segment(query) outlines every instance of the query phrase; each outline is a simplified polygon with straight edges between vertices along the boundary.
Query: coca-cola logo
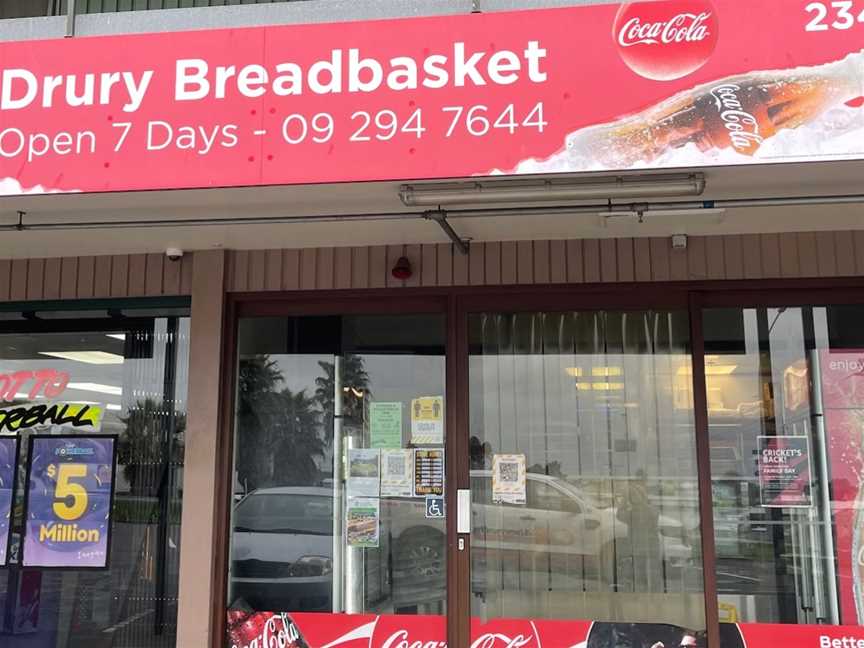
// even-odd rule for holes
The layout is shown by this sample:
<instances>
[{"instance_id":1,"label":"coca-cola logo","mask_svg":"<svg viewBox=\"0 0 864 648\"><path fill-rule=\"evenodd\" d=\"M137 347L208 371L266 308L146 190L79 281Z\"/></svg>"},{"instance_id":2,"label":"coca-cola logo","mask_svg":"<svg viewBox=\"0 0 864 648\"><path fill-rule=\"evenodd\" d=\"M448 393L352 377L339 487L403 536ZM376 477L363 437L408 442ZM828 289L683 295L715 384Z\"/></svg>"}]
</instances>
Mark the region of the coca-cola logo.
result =
<instances>
[{"instance_id":1,"label":"coca-cola logo","mask_svg":"<svg viewBox=\"0 0 864 648\"><path fill-rule=\"evenodd\" d=\"M322 648L447 648L446 635L446 624L443 617L436 617L433 623L431 617L427 617L422 624L414 623L419 619L406 619L398 617L381 616L372 621L344 632L337 638L322 646ZM496 629L476 628L470 648L543 648L535 622L516 620L498 620Z\"/></svg>"},{"instance_id":2,"label":"coca-cola logo","mask_svg":"<svg viewBox=\"0 0 864 648\"><path fill-rule=\"evenodd\" d=\"M393 633L381 644L381 648L447 648L447 641L425 641L421 639L412 639L407 630L400 630Z\"/></svg>"},{"instance_id":3,"label":"coca-cola logo","mask_svg":"<svg viewBox=\"0 0 864 648\"><path fill-rule=\"evenodd\" d=\"M645 78L662 81L674 80L693 73L706 63L715 49L719 31L716 11L710 0L669 0L626 3L619 9L615 22L613 34L622 60L635 72Z\"/></svg>"},{"instance_id":4,"label":"coca-cola logo","mask_svg":"<svg viewBox=\"0 0 864 648\"><path fill-rule=\"evenodd\" d=\"M292 648L296 646L301 638L300 632L287 614L284 613L263 618L261 614L252 616L234 632L235 637L230 637L232 648Z\"/></svg>"},{"instance_id":5,"label":"coca-cola logo","mask_svg":"<svg viewBox=\"0 0 864 648\"><path fill-rule=\"evenodd\" d=\"M760 134L758 121L755 116L746 110L740 96L741 87L732 82L711 88L711 94L715 102L715 106L726 129L731 143L735 150L747 154L753 154L759 147L764 139Z\"/></svg>"},{"instance_id":6,"label":"coca-cola logo","mask_svg":"<svg viewBox=\"0 0 864 648\"><path fill-rule=\"evenodd\" d=\"M535 635L526 636L521 634L517 634L513 636L501 633L488 633L480 636L472 642L471 648L521 648L526 646L530 646L540 648L539 638L534 644Z\"/></svg>"}]
</instances>

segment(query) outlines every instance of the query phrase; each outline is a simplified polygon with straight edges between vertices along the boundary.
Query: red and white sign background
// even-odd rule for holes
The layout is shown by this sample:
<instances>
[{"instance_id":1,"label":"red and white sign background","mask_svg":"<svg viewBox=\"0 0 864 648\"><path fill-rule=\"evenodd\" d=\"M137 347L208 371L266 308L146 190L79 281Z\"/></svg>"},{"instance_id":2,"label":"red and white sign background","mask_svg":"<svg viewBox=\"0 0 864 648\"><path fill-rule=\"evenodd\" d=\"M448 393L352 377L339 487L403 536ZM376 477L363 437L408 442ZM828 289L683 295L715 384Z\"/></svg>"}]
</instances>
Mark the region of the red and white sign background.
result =
<instances>
[{"instance_id":1,"label":"red and white sign background","mask_svg":"<svg viewBox=\"0 0 864 648\"><path fill-rule=\"evenodd\" d=\"M422 648L447 648L444 617L419 615L355 615L312 613L283 614L257 613L235 628L240 632L229 633L228 648L268 648L273 645L285 648ZM495 619L484 623L472 618L470 648L616 648L620 646L647 647L660 643L669 648L677 648L690 633L687 629L661 624L608 624L600 622L511 619ZM764 624L722 624L720 648L772 648L779 645L800 648L856 648L864 644L864 628L849 626L811 626ZM698 647L705 637L703 632L693 636Z\"/></svg>"},{"instance_id":2,"label":"red and white sign background","mask_svg":"<svg viewBox=\"0 0 864 648\"><path fill-rule=\"evenodd\" d=\"M557 9L349 23L299 25L1 43L0 57L0 195L28 192L85 192L434 178L809 160L864 158L864 0L841 2L798 0L666 0Z\"/></svg>"},{"instance_id":3,"label":"red and white sign background","mask_svg":"<svg viewBox=\"0 0 864 648\"><path fill-rule=\"evenodd\" d=\"M864 623L864 600L861 595L864 575L864 554L861 549L861 542L864 537L864 451L864 350L849 350L822 352L820 364L825 423L827 434L833 512L835 525L841 618L845 623Z\"/></svg>"}]
</instances>

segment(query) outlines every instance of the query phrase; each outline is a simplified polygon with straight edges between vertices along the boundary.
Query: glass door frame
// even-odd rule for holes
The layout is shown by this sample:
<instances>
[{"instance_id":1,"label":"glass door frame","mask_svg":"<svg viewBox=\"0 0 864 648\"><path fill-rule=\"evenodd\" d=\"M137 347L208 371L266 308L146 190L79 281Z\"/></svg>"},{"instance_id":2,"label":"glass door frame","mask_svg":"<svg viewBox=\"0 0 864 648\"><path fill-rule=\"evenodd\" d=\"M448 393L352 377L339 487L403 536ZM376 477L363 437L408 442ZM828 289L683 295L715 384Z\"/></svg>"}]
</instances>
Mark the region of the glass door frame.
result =
<instances>
[{"instance_id":1,"label":"glass door frame","mask_svg":"<svg viewBox=\"0 0 864 648\"><path fill-rule=\"evenodd\" d=\"M715 570L706 566L714 565L714 544L705 382L701 378L704 371L704 348L701 326L701 311L694 311L693 292L687 284L657 285L613 284L606 286L596 284L585 286L518 286L478 291L458 291L456 312L459 329L457 392L460 399L460 428L463 432L456 440L457 459L462 459L457 477L457 488L469 488L469 424L468 401L469 378L468 361L468 319L470 315L486 312L541 312L668 309L677 309L688 313L690 328L690 353L693 366L694 429L696 440L696 463L698 486L706 628L710 648L719 646L719 613L717 603ZM459 595L467 612L460 621L460 642L451 646L466 647L470 645L471 587L470 562L470 534L457 534L458 540L464 542L466 549L460 553Z\"/></svg>"},{"instance_id":2,"label":"glass door frame","mask_svg":"<svg viewBox=\"0 0 864 648\"><path fill-rule=\"evenodd\" d=\"M313 316L425 314L444 315L446 319L445 366L445 484L455 484L458 467L453 454L459 427L454 403L459 400L455 390L456 332L453 313L454 299L445 291L395 292L383 289L367 291L328 291L281 293L276 294L242 293L226 295L220 380L221 402L217 457L216 501L214 546L213 593L210 623L212 629L211 644L212 648L223 648L226 634L226 621L231 503L231 481L234 438L235 384L238 364L237 351L238 326L241 318ZM447 565L447 597L446 608L448 645L459 645L453 620L459 617L461 609L453 594L460 591L457 581L459 574L455 564L456 540L456 488L448 486L445 490Z\"/></svg>"}]
</instances>

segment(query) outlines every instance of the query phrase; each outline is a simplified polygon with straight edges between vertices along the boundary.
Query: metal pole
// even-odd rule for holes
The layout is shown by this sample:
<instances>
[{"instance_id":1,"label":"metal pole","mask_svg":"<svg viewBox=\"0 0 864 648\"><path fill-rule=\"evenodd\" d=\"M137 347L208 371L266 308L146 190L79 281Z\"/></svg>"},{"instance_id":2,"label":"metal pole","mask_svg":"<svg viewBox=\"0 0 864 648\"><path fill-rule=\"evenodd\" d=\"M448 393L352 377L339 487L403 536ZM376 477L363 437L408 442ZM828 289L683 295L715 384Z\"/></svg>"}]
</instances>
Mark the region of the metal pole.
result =
<instances>
[{"instance_id":1,"label":"metal pole","mask_svg":"<svg viewBox=\"0 0 864 648\"><path fill-rule=\"evenodd\" d=\"M824 556L825 573L827 578L827 595L829 622L834 625L839 624L839 610L837 596L837 585L835 569L835 558L833 528L833 520L829 488L828 459L820 365L818 351L810 350L808 354L812 380L812 413L814 424L814 433L815 449L817 454L820 506L822 514L821 531Z\"/></svg>"},{"instance_id":2,"label":"metal pole","mask_svg":"<svg viewBox=\"0 0 864 648\"><path fill-rule=\"evenodd\" d=\"M654 212L695 211L755 207L799 206L839 204L864 204L864 193L856 195L791 197L787 198L758 198L712 201L688 201L657 203L622 203L611 206L607 203L582 205L552 205L544 207L502 207L494 208L453 210L442 212L448 219L515 216L522 217L542 215L568 215L591 214L597 216L614 216L638 211L645 215ZM422 219L433 220L429 211L410 211L406 212L386 212L351 214L301 214L290 216L207 218L169 219L141 219L133 221L97 221L12 223L0 225L0 231L55 230L173 227L268 224L350 222ZM37 214L31 210L25 215L30 216ZM65 201L69 196L62 196Z\"/></svg>"},{"instance_id":3,"label":"metal pole","mask_svg":"<svg viewBox=\"0 0 864 648\"><path fill-rule=\"evenodd\" d=\"M166 589L168 574L167 560L171 509L171 499L174 492L173 474L174 464L174 450L176 418L175 389L176 384L178 317L171 317L166 320L166 334L162 402L157 415L162 427L161 440L163 445L162 460L162 472L158 491L159 513L157 528L157 557L155 597L154 634L158 636L163 633L165 621ZM154 347L157 342L154 331Z\"/></svg>"},{"instance_id":4,"label":"metal pole","mask_svg":"<svg viewBox=\"0 0 864 648\"><path fill-rule=\"evenodd\" d=\"M76 0L67 0L66 29L65 37L73 37L75 34L76 8Z\"/></svg>"},{"instance_id":5,"label":"metal pole","mask_svg":"<svg viewBox=\"0 0 864 648\"><path fill-rule=\"evenodd\" d=\"M344 588L343 527L344 509L343 502L343 455L342 416L341 356L335 355L334 363L333 446L333 515L332 562L332 612L344 612L344 601L343 596Z\"/></svg>"},{"instance_id":6,"label":"metal pole","mask_svg":"<svg viewBox=\"0 0 864 648\"><path fill-rule=\"evenodd\" d=\"M354 614L363 612L364 572L363 567L364 548L360 547L346 547L344 564L345 582L345 613ZM347 449L356 447L357 440L354 435L349 435L347 442Z\"/></svg>"}]
</instances>

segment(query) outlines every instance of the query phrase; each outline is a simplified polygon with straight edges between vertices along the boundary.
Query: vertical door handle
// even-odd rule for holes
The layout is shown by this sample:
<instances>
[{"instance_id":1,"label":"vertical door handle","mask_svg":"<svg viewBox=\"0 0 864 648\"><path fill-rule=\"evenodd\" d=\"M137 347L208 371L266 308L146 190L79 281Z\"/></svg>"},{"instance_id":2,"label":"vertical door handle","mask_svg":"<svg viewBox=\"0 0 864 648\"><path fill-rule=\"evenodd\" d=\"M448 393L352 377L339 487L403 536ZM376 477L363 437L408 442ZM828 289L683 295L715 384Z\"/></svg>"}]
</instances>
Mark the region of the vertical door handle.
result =
<instances>
[{"instance_id":1,"label":"vertical door handle","mask_svg":"<svg viewBox=\"0 0 864 648\"><path fill-rule=\"evenodd\" d=\"M469 534L471 531L471 493L470 489L457 489L457 533L462 534Z\"/></svg>"}]
</instances>

